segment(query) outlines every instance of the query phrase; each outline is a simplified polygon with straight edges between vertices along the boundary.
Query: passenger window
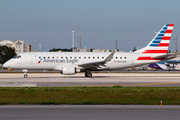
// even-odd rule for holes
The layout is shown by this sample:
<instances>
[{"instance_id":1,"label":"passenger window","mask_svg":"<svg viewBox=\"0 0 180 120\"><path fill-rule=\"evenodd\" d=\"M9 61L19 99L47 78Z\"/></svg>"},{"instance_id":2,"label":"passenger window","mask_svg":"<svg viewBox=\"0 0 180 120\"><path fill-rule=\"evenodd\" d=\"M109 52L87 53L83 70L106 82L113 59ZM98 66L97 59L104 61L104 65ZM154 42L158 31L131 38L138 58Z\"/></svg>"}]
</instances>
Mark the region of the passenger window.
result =
<instances>
[{"instance_id":1,"label":"passenger window","mask_svg":"<svg viewBox=\"0 0 180 120\"><path fill-rule=\"evenodd\" d=\"M41 59L41 57L38 58Z\"/></svg>"},{"instance_id":2,"label":"passenger window","mask_svg":"<svg viewBox=\"0 0 180 120\"><path fill-rule=\"evenodd\" d=\"M118 59L118 57L115 58Z\"/></svg>"},{"instance_id":3,"label":"passenger window","mask_svg":"<svg viewBox=\"0 0 180 120\"><path fill-rule=\"evenodd\" d=\"M54 59L54 57L51 58Z\"/></svg>"},{"instance_id":4,"label":"passenger window","mask_svg":"<svg viewBox=\"0 0 180 120\"><path fill-rule=\"evenodd\" d=\"M81 57L78 58L81 59Z\"/></svg>"},{"instance_id":5,"label":"passenger window","mask_svg":"<svg viewBox=\"0 0 180 120\"><path fill-rule=\"evenodd\" d=\"M66 59L68 58L67 56Z\"/></svg>"},{"instance_id":6,"label":"passenger window","mask_svg":"<svg viewBox=\"0 0 180 120\"><path fill-rule=\"evenodd\" d=\"M95 59L95 57L92 58Z\"/></svg>"},{"instance_id":7,"label":"passenger window","mask_svg":"<svg viewBox=\"0 0 180 120\"><path fill-rule=\"evenodd\" d=\"M101 58L104 59L104 57Z\"/></svg>"},{"instance_id":8,"label":"passenger window","mask_svg":"<svg viewBox=\"0 0 180 120\"><path fill-rule=\"evenodd\" d=\"M122 59L122 57L119 58Z\"/></svg>"},{"instance_id":9,"label":"passenger window","mask_svg":"<svg viewBox=\"0 0 180 120\"><path fill-rule=\"evenodd\" d=\"M74 57L75 59L77 58L75 57Z\"/></svg>"},{"instance_id":10,"label":"passenger window","mask_svg":"<svg viewBox=\"0 0 180 120\"><path fill-rule=\"evenodd\" d=\"M86 57L83 58L86 59Z\"/></svg>"},{"instance_id":11,"label":"passenger window","mask_svg":"<svg viewBox=\"0 0 180 120\"><path fill-rule=\"evenodd\" d=\"M99 57L96 58L99 59Z\"/></svg>"},{"instance_id":12,"label":"passenger window","mask_svg":"<svg viewBox=\"0 0 180 120\"><path fill-rule=\"evenodd\" d=\"M127 58L125 57L124 57L125 59Z\"/></svg>"},{"instance_id":13,"label":"passenger window","mask_svg":"<svg viewBox=\"0 0 180 120\"><path fill-rule=\"evenodd\" d=\"M60 58L63 59L63 57Z\"/></svg>"},{"instance_id":14,"label":"passenger window","mask_svg":"<svg viewBox=\"0 0 180 120\"><path fill-rule=\"evenodd\" d=\"M43 57L44 59L46 58L44 57Z\"/></svg>"},{"instance_id":15,"label":"passenger window","mask_svg":"<svg viewBox=\"0 0 180 120\"><path fill-rule=\"evenodd\" d=\"M89 58L90 60L90 57Z\"/></svg>"},{"instance_id":16,"label":"passenger window","mask_svg":"<svg viewBox=\"0 0 180 120\"><path fill-rule=\"evenodd\" d=\"M69 58L72 59L72 57Z\"/></svg>"},{"instance_id":17,"label":"passenger window","mask_svg":"<svg viewBox=\"0 0 180 120\"><path fill-rule=\"evenodd\" d=\"M50 57L47 58L50 59Z\"/></svg>"}]
</instances>

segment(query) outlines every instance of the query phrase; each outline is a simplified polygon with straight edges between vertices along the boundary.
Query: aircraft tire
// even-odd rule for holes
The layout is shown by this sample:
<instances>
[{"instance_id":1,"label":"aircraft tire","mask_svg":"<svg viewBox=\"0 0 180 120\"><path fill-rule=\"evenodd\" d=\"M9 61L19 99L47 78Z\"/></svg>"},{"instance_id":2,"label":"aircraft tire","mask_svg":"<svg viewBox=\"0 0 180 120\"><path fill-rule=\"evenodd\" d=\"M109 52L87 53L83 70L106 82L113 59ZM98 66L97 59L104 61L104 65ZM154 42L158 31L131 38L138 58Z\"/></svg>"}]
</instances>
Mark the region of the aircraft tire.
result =
<instances>
[{"instance_id":1,"label":"aircraft tire","mask_svg":"<svg viewBox=\"0 0 180 120\"><path fill-rule=\"evenodd\" d=\"M87 71L85 74L85 77L89 77L87 75Z\"/></svg>"},{"instance_id":2,"label":"aircraft tire","mask_svg":"<svg viewBox=\"0 0 180 120\"><path fill-rule=\"evenodd\" d=\"M88 77L92 77L92 73L88 73Z\"/></svg>"},{"instance_id":3,"label":"aircraft tire","mask_svg":"<svg viewBox=\"0 0 180 120\"><path fill-rule=\"evenodd\" d=\"M86 72L85 75L85 77L92 77L92 73Z\"/></svg>"},{"instance_id":4,"label":"aircraft tire","mask_svg":"<svg viewBox=\"0 0 180 120\"><path fill-rule=\"evenodd\" d=\"M29 76L26 74L25 73L24 78L27 78Z\"/></svg>"}]
</instances>

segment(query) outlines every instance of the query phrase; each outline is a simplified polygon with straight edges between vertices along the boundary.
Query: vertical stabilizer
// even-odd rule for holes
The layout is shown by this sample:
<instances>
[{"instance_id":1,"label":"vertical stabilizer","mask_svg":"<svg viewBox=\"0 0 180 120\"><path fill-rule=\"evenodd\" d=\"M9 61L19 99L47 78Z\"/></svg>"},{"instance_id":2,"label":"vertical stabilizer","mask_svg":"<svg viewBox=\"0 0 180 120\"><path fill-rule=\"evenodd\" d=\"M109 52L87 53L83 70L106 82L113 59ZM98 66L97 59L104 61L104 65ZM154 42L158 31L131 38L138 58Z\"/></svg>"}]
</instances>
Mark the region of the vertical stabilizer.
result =
<instances>
[{"instance_id":1,"label":"vertical stabilizer","mask_svg":"<svg viewBox=\"0 0 180 120\"><path fill-rule=\"evenodd\" d=\"M160 59L155 59L151 57L154 56L152 57L157 56L158 56L162 55L167 54L170 41L174 24L165 24L163 27L156 35L148 45L144 48L139 51L136 52L142 52L141 56L136 60L162 60L162 58Z\"/></svg>"}]
</instances>

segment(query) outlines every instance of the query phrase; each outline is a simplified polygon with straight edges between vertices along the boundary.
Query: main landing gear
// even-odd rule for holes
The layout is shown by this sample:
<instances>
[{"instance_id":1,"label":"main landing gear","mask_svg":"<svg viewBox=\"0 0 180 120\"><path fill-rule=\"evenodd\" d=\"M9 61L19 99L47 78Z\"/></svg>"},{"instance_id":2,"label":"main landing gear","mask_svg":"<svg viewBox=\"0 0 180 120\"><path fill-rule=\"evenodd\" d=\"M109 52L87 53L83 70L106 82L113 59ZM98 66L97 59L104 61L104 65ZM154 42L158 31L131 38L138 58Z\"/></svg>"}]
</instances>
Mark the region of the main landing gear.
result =
<instances>
[{"instance_id":1,"label":"main landing gear","mask_svg":"<svg viewBox=\"0 0 180 120\"><path fill-rule=\"evenodd\" d=\"M90 71L86 71L85 73L85 77L92 77L92 73Z\"/></svg>"}]
</instances>

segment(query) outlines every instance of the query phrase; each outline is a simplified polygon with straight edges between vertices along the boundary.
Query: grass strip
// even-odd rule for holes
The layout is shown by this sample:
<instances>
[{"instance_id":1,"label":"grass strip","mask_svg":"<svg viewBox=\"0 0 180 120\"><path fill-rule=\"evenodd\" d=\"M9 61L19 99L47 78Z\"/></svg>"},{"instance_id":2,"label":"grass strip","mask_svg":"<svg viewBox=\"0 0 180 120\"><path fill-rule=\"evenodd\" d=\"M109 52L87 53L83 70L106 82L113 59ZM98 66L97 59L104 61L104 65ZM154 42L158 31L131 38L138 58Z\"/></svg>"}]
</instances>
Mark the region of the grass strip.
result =
<instances>
[{"instance_id":1,"label":"grass strip","mask_svg":"<svg viewBox=\"0 0 180 120\"><path fill-rule=\"evenodd\" d=\"M125 105L159 105L160 103L160 98L164 99L163 100L163 105L180 105L180 87L127 87L116 86L112 87L18 87L1 87L0 90L0 105L17 104L57 104L90 105L99 105L104 104Z\"/></svg>"}]
</instances>

